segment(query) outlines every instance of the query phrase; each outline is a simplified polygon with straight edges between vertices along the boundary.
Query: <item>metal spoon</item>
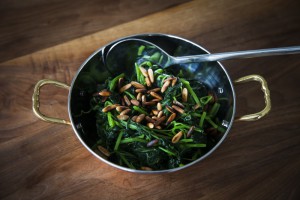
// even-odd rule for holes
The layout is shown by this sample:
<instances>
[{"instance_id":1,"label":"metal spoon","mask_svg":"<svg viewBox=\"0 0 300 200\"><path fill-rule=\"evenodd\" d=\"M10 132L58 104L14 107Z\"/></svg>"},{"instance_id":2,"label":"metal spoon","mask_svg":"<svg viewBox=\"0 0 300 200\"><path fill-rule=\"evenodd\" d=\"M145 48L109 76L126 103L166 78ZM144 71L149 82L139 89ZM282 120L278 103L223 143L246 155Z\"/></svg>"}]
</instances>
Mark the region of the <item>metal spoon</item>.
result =
<instances>
[{"instance_id":1,"label":"metal spoon","mask_svg":"<svg viewBox=\"0 0 300 200\"><path fill-rule=\"evenodd\" d=\"M134 59L133 57L137 55L138 48L142 46L151 47L153 53L153 48L155 48L155 52L159 52L163 57L159 60L159 65L164 68L177 64L181 64L197 62L208 62L225 60L239 58L250 58L267 56L278 55L295 54L300 53L300 46L295 46L278 48L274 48L253 50L240 51L220 53L206 54L177 57L175 57L170 55L162 49L154 44L150 42L144 40L131 38L122 40L114 44L108 51L106 55L106 63L110 64L114 64L115 67L124 65L123 60L126 57ZM141 58L147 61L147 55ZM155 62L155 59L150 61Z\"/></svg>"}]
</instances>

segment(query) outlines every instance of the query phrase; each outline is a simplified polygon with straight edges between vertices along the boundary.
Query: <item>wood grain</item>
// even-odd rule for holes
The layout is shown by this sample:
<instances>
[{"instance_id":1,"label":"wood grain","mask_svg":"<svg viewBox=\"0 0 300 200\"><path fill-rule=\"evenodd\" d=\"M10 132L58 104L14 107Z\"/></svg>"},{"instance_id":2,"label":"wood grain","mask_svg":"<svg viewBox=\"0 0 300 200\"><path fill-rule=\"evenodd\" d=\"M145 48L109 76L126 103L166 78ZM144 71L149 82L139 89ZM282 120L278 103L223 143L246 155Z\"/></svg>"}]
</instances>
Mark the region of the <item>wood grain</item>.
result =
<instances>
[{"instance_id":1,"label":"wood grain","mask_svg":"<svg viewBox=\"0 0 300 200\"><path fill-rule=\"evenodd\" d=\"M143 0L124 0L120 1L102 0L91 0L87 1L81 0L49 0L45 1L35 0L30 0L25 2L21 2L17 0L0 0L0 46L4 47L0 53L0 62L31 53L37 50L52 46L72 39L99 31L119 24L124 23L179 4L188 0L174 0L170 1L164 0L153 0L149 1Z\"/></svg>"},{"instance_id":2,"label":"wood grain","mask_svg":"<svg viewBox=\"0 0 300 200\"><path fill-rule=\"evenodd\" d=\"M70 127L44 123L33 116L31 109L31 97L34 85L39 79L48 78L70 83L80 65L93 51L117 38L133 34L148 32L161 32L181 36L203 45L212 52L296 45L300 44L300 25L299 1L287 0L218 1L200 0L186 3L104 29L98 32L53 46L33 53L4 62L0 64L0 125L0 199L157 199L300 199L300 162L299 158L300 126L300 97L298 80L300 73L300 55L293 55L222 62L233 80L247 74L260 74L267 79L271 92L272 108L270 115L256 122L236 122L222 145L210 156L203 161L188 168L171 174L145 175L124 172L109 166L96 159L82 146ZM260 86L250 83L235 87L237 95L237 116L257 111L264 106ZM68 119L66 107L67 103L67 91L46 86L42 93L43 113Z\"/></svg>"}]
</instances>

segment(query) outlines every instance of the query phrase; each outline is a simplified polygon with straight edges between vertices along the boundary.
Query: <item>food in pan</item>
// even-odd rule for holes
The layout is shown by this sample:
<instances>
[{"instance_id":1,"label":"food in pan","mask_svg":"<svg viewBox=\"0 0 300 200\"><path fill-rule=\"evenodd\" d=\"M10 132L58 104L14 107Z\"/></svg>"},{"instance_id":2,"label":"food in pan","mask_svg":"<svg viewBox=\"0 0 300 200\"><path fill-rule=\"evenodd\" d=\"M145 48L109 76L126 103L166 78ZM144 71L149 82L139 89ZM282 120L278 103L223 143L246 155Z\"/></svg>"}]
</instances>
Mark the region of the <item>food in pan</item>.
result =
<instances>
[{"instance_id":1,"label":"food in pan","mask_svg":"<svg viewBox=\"0 0 300 200\"><path fill-rule=\"evenodd\" d=\"M95 113L98 139L92 148L113 163L129 168L141 170L160 170L176 168L187 164L196 160L203 155L213 147L217 141L217 137L226 131L220 124L217 115L220 107L220 103L215 94L203 83L196 80L187 80L183 71L174 74L172 67L164 69L159 63L162 58L160 54L156 52L151 52L151 47L141 46L138 51L138 59L134 66L135 72L130 76L123 73L109 79L104 83L98 84L98 91L91 100L91 108Z\"/></svg>"}]
</instances>

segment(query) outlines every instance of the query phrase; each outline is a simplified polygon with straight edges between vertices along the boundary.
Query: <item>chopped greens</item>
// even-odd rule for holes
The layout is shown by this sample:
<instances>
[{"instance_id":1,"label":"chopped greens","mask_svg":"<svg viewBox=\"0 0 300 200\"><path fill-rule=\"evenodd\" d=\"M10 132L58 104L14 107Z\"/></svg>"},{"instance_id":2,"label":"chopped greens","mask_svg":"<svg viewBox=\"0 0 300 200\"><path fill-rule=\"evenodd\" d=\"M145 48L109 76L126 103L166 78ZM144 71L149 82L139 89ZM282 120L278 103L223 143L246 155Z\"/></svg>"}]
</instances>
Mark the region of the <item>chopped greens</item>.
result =
<instances>
[{"instance_id":1,"label":"chopped greens","mask_svg":"<svg viewBox=\"0 0 300 200\"><path fill-rule=\"evenodd\" d=\"M137 56L144 59L142 63L136 62L134 67L135 71L134 75L129 77L122 73L117 76L110 79L101 85L102 90L97 92L98 95L93 96L91 102L91 110L95 113L96 119L97 135L98 139L93 147L95 150L104 151L102 154L106 155L108 160L119 165L133 169L162 170L180 167L196 160L210 150L212 142L215 142L216 133L221 134L227 130L219 124L218 115L221 105L215 97L211 93L200 91L204 84L193 80L184 79L184 73L181 69L179 73L175 74L169 69L165 69L157 65L163 57L157 52L153 52L150 56L143 53L150 47L142 46L138 49Z\"/></svg>"}]
</instances>

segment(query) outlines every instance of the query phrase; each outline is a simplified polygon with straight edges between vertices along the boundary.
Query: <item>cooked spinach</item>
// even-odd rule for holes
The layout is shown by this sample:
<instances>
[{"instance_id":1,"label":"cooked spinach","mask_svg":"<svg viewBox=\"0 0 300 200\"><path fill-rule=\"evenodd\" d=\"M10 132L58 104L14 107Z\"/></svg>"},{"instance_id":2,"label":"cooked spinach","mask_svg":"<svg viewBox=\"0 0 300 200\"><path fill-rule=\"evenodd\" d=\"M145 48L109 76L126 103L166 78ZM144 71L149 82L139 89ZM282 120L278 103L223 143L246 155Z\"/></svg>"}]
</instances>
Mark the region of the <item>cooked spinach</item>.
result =
<instances>
[{"instance_id":1,"label":"cooked spinach","mask_svg":"<svg viewBox=\"0 0 300 200\"><path fill-rule=\"evenodd\" d=\"M160 54L154 51L150 56L143 53L149 47L141 46L138 51L139 58L143 58L143 62L137 61L134 66L135 72L134 76L128 77L123 73L111 78L107 81L99 86L100 90L91 98L91 108L95 113L98 141L95 141L94 150L98 149L110 161L117 164L134 169L147 170L162 170L180 167L196 160L208 151L211 146L215 141L210 135L208 130L212 129L219 134L225 130L219 124L217 117L220 105L204 84L194 80L186 80L182 71L177 74L173 74L171 70L164 69L157 65L162 58Z\"/></svg>"}]
</instances>

